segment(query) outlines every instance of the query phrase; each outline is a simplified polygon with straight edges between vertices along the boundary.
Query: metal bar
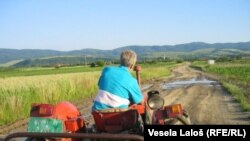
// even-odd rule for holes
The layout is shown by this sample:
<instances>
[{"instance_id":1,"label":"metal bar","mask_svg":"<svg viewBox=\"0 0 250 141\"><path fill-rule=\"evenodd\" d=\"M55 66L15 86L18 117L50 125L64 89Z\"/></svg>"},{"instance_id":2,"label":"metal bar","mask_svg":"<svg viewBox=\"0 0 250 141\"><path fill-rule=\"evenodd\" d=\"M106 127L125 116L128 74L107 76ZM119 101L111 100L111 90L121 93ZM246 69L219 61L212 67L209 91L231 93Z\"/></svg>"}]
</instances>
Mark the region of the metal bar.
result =
<instances>
[{"instance_id":1,"label":"metal bar","mask_svg":"<svg viewBox=\"0 0 250 141\"><path fill-rule=\"evenodd\" d=\"M96 134L98 133L39 133L21 132L17 132L15 133L9 134L9 135L5 137L3 141L8 141L13 138L21 137L25 137L42 138L78 138L99 139L109 139L126 140L143 141L144 141L144 137L139 135L127 134L116 134L102 133Z\"/></svg>"}]
</instances>

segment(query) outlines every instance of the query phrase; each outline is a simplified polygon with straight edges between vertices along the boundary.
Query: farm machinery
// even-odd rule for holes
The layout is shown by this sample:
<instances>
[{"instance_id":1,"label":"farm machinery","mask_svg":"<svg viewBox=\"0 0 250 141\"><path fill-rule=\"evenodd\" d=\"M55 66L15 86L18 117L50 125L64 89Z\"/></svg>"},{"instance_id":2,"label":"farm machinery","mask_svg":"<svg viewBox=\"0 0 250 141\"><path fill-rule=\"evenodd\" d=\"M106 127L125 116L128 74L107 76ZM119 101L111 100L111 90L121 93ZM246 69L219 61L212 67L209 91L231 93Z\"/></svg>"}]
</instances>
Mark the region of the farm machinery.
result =
<instances>
[{"instance_id":1,"label":"farm machinery","mask_svg":"<svg viewBox=\"0 0 250 141\"><path fill-rule=\"evenodd\" d=\"M179 104L164 106L164 99L160 95L158 91L149 91L144 97L143 103L137 104L132 104L126 109L121 109L115 108L106 110L98 111L92 111L92 116L94 120L94 123L89 123L85 120L84 115L80 113L78 109L74 105L69 102L61 102L55 105L47 104L33 104L31 108L28 124L27 132L23 132L15 133L8 135L5 139L5 141L17 137L27 137L26 140L29 141L43 141L47 140L54 141L60 140L61 141L78 141L82 140L99 139L104 140L102 139L123 140L123 139L130 140L144 140L143 133L144 135L144 125L174 125L179 124L186 125L190 124L189 116L185 110L183 110L182 106L183 105ZM140 67L136 65L135 69L137 79L140 86Z\"/></svg>"}]
</instances>

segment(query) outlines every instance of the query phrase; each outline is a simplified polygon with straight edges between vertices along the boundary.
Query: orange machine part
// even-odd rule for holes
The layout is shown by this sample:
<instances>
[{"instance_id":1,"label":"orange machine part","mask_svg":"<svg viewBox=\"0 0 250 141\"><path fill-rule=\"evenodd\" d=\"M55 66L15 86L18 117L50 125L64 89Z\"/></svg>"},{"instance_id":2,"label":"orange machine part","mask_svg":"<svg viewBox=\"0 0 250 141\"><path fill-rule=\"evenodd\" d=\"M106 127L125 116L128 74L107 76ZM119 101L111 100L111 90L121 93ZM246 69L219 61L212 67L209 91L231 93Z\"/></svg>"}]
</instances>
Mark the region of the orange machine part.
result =
<instances>
[{"instance_id":1,"label":"orange machine part","mask_svg":"<svg viewBox=\"0 0 250 141\"><path fill-rule=\"evenodd\" d=\"M80 128L84 128L85 127L85 123L84 118L80 116L80 113L76 107L72 104L68 102L61 102L54 106L54 110L53 117L59 119L63 120L65 124L65 129L66 131L75 132L79 130Z\"/></svg>"},{"instance_id":2,"label":"orange machine part","mask_svg":"<svg viewBox=\"0 0 250 141\"><path fill-rule=\"evenodd\" d=\"M181 104L174 104L176 105L172 105L164 107L164 110L169 118L173 118L179 115L182 115L183 114L183 110Z\"/></svg>"},{"instance_id":3,"label":"orange machine part","mask_svg":"<svg viewBox=\"0 0 250 141\"><path fill-rule=\"evenodd\" d=\"M145 107L144 103L140 103L142 104L134 104L130 106L130 109L134 110L138 110L136 111L140 114L144 114L145 112Z\"/></svg>"},{"instance_id":4,"label":"orange machine part","mask_svg":"<svg viewBox=\"0 0 250 141\"><path fill-rule=\"evenodd\" d=\"M80 128L84 128L85 126L84 118L83 117L79 117L77 118L73 118L66 121L65 122L65 127L67 131L75 132L79 130Z\"/></svg>"},{"instance_id":5,"label":"orange machine part","mask_svg":"<svg viewBox=\"0 0 250 141\"><path fill-rule=\"evenodd\" d=\"M68 102L61 102L56 105L54 107L53 117L65 121L72 118L76 118L80 116L80 114L77 108L72 104Z\"/></svg>"}]
</instances>

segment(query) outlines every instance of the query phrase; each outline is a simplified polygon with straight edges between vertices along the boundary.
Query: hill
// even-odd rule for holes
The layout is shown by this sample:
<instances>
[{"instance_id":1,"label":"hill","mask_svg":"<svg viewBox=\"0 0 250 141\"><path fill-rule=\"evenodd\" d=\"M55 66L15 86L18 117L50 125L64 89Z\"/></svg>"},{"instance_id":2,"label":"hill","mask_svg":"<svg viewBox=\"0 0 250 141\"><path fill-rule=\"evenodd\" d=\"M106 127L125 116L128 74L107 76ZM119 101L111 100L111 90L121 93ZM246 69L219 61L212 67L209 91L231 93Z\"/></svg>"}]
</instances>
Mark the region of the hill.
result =
<instances>
[{"instance_id":1,"label":"hill","mask_svg":"<svg viewBox=\"0 0 250 141\"><path fill-rule=\"evenodd\" d=\"M106 60L110 60L119 59L119 55L123 50L128 49L134 50L138 55L139 60L145 59L152 58L166 57L170 59L190 59L213 58L223 57L238 56L250 56L250 42L230 43L220 43L210 44L202 42L191 42L193 43L180 44L176 45L150 46L141 46L135 45L122 47L111 50L89 49L66 51L45 50L29 49L18 50L14 49L0 49L0 64L12 64L17 60L22 60L24 61L19 61L13 66L41 66L61 63L64 64L81 64L86 63L86 57L89 63L90 62L100 59Z\"/></svg>"}]
</instances>

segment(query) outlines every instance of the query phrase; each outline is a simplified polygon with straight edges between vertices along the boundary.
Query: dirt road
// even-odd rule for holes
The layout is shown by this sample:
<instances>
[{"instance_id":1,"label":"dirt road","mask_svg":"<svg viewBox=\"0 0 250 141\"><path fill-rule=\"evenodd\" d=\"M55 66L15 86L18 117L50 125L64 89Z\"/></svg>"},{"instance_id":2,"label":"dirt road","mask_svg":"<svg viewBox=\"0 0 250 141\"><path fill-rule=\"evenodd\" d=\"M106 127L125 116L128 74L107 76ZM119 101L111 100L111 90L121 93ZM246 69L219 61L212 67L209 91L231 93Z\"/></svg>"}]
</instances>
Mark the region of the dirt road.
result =
<instances>
[{"instance_id":1,"label":"dirt road","mask_svg":"<svg viewBox=\"0 0 250 141\"><path fill-rule=\"evenodd\" d=\"M201 72L190 69L187 64L174 68L172 77L162 78L158 80L153 80L146 85L151 87L145 87L145 91L154 90L158 90L165 99L165 105L175 104L179 103L182 104L184 109L187 110L190 116L192 124L248 124L250 125L250 112L243 112L239 105L231 95L224 91L219 82L213 80L206 75ZM5 132L0 133L0 139L9 133L26 130L26 124L21 121L19 126L17 121L14 126L8 126L9 130L3 129L5 128L0 128L0 132L5 130ZM91 104L86 104L85 106L83 105L78 106L81 110L82 113L92 115L88 114Z\"/></svg>"},{"instance_id":2,"label":"dirt road","mask_svg":"<svg viewBox=\"0 0 250 141\"><path fill-rule=\"evenodd\" d=\"M179 103L183 105L184 109L186 109L190 116L192 124L224 124L222 125L231 124L250 124L250 112L243 112L239 105L232 96L227 93L222 87L219 82L210 78L206 75L201 72L190 69L187 64L181 66L174 69L173 72L173 76L167 79L154 82L151 89L158 89L165 100L165 105L175 104Z\"/></svg>"}]
</instances>

